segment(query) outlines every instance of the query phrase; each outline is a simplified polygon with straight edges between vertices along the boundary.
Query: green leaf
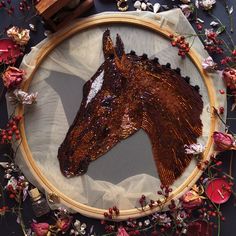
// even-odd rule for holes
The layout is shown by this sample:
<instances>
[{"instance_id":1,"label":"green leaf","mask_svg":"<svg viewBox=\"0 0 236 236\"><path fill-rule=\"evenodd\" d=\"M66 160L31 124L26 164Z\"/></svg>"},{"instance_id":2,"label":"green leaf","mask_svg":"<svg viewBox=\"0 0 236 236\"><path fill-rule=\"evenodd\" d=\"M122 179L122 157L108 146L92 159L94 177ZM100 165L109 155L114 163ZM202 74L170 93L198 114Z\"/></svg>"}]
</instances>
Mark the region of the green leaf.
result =
<instances>
[{"instance_id":1,"label":"green leaf","mask_svg":"<svg viewBox=\"0 0 236 236\"><path fill-rule=\"evenodd\" d=\"M218 35L225 31L226 27L226 26L223 25L219 27L216 32Z\"/></svg>"}]
</instances>

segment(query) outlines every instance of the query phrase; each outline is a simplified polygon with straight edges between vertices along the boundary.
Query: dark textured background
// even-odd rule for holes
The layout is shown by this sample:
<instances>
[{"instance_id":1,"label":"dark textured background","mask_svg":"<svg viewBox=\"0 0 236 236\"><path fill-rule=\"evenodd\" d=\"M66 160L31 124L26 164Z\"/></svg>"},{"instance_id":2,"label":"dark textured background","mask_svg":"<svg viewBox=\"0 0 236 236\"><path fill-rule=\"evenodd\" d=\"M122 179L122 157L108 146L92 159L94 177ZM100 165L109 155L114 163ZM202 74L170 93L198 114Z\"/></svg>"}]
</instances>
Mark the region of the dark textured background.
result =
<instances>
[{"instance_id":1,"label":"dark textured background","mask_svg":"<svg viewBox=\"0 0 236 236\"><path fill-rule=\"evenodd\" d=\"M35 23L37 31L31 33L31 39L26 51L30 51L30 47L41 41L44 37L44 28L38 16L31 19L29 12L25 18L17 9L20 1L12 1L12 6L16 7L14 16L8 16L6 12L2 9L0 9L0 30L2 39L7 36L4 33L4 29L10 25L14 25L28 28L28 24L31 22ZM228 202L222 205L223 213L227 220L221 225L222 230L221 236L236 236L236 225L235 223L236 209L233 205L233 197ZM0 236L7 236L14 235L19 236L23 235L20 226L17 224L15 215L11 214L6 214L5 216L0 218ZM116 0L95 0L95 5L86 15L94 14L99 12L108 11L116 11ZM229 20L224 6L225 0L218 0L212 12L216 16L229 28ZM4 95L0 101L0 128L4 127L7 122L7 112ZM28 199L23 206L23 213L26 226L28 226L33 217L30 202ZM102 227L99 220L95 220L80 216L80 220L87 223L88 227L95 226L95 230L100 236L102 233ZM209 24L213 19L205 12L199 10L199 18L205 20L204 27L209 28ZM223 153L221 157L223 161L225 170L228 171L230 153ZM170 6L177 5L180 3L178 0L174 1L170 0L160 0L156 1L152 0L152 3L158 2ZM236 125L233 119L231 119L227 122L230 127L232 132L236 132ZM7 146L0 145L0 154L4 153L9 151ZM6 181L3 177L3 172L0 168L0 181L3 186L5 185ZM228 111L228 117L231 118L236 117L236 111ZM229 6L233 5L236 10L236 4L235 0L226 0ZM130 6L129 10L133 10L133 4L132 0L128 0ZM236 171L236 160L234 160L233 173ZM0 80L0 91L5 92ZM7 205L11 205L12 201L6 198ZM236 15L233 11L233 18L236 26ZM232 36L236 42L236 32ZM0 156L0 161L4 161L4 157ZM46 219L40 219L41 222L49 220L45 218ZM5 203L1 202L2 198L0 197L0 205ZM221 58L214 57L215 61ZM224 37L227 42L230 43L226 37ZM231 101L228 101L230 108ZM233 30L236 30L235 26ZM151 235L148 232L147 235Z\"/></svg>"}]
</instances>

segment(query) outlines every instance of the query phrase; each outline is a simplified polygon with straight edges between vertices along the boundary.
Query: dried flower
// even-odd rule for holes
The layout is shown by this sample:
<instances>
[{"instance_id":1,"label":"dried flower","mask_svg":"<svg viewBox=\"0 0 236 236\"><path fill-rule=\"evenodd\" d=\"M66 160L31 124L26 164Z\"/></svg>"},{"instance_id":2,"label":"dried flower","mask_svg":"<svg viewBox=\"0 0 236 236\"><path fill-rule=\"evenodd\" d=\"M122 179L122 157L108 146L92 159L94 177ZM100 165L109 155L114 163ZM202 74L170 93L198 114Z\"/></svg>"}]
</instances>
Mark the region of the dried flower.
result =
<instances>
[{"instance_id":1,"label":"dried flower","mask_svg":"<svg viewBox=\"0 0 236 236\"><path fill-rule=\"evenodd\" d=\"M204 70L209 71L214 71L216 69L217 65L218 64L214 62L212 58L213 57L208 56L210 57L205 58L202 63L202 66Z\"/></svg>"},{"instance_id":2,"label":"dried flower","mask_svg":"<svg viewBox=\"0 0 236 236\"><path fill-rule=\"evenodd\" d=\"M215 21L211 21L210 26L214 27L219 25L219 23Z\"/></svg>"},{"instance_id":3,"label":"dried flower","mask_svg":"<svg viewBox=\"0 0 236 236\"><path fill-rule=\"evenodd\" d=\"M186 4L182 4L181 6L180 4L180 7L182 11L186 18L188 18L191 14L193 11L192 7L191 6Z\"/></svg>"},{"instance_id":4,"label":"dried flower","mask_svg":"<svg viewBox=\"0 0 236 236\"><path fill-rule=\"evenodd\" d=\"M203 197L201 197L198 191L195 190L197 189L192 189L190 190L183 195L182 200L182 204L184 208L189 209L194 209L202 205L203 201Z\"/></svg>"},{"instance_id":5,"label":"dried flower","mask_svg":"<svg viewBox=\"0 0 236 236\"><path fill-rule=\"evenodd\" d=\"M30 38L30 34L29 36L30 30L26 29L19 28L19 27L14 26L12 27L11 28L7 30L7 34L9 38L10 38L17 44L23 46L27 44Z\"/></svg>"},{"instance_id":6,"label":"dried flower","mask_svg":"<svg viewBox=\"0 0 236 236\"><path fill-rule=\"evenodd\" d=\"M118 230L118 232L116 236L129 236L129 235L126 231L124 227L119 227Z\"/></svg>"},{"instance_id":7,"label":"dried flower","mask_svg":"<svg viewBox=\"0 0 236 236\"><path fill-rule=\"evenodd\" d=\"M232 68L226 68L223 72L222 74L224 82L225 82L226 86L232 90L235 90L236 88L236 69Z\"/></svg>"},{"instance_id":8,"label":"dried flower","mask_svg":"<svg viewBox=\"0 0 236 236\"><path fill-rule=\"evenodd\" d=\"M234 145L234 139L232 135L226 133L218 132L214 132L213 135L214 142L217 149L220 151L230 150Z\"/></svg>"},{"instance_id":9,"label":"dried flower","mask_svg":"<svg viewBox=\"0 0 236 236\"><path fill-rule=\"evenodd\" d=\"M37 236L47 236L47 235L49 231L49 227L50 227L48 223L37 223L33 222L31 225L32 230L33 230L36 235Z\"/></svg>"},{"instance_id":10,"label":"dried flower","mask_svg":"<svg viewBox=\"0 0 236 236\"><path fill-rule=\"evenodd\" d=\"M187 154L191 154L195 155L199 154L203 152L205 148L202 144L198 143L199 144L184 145L186 155Z\"/></svg>"},{"instance_id":11,"label":"dried flower","mask_svg":"<svg viewBox=\"0 0 236 236\"><path fill-rule=\"evenodd\" d=\"M15 88L19 86L23 79L23 75L25 74L25 71L14 67L9 66L2 75L2 77L4 85L7 89L11 89Z\"/></svg>"},{"instance_id":12,"label":"dried flower","mask_svg":"<svg viewBox=\"0 0 236 236\"><path fill-rule=\"evenodd\" d=\"M65 232L69 229L72 222L72 217L70 216L69 216L62 218L58 218L56 224L56 226L60 231Z\"/></svg>"},{"instance_id":13,"label":"dried flower","mask_svg":"<svg viewBox=\"0 0 236 236\"><path fill-rule=\"evenodd\" d=\"M73 229L70 230L70 234L80 235L84 235L86 234L86 230L87 226L85 223L82 223L78 220L76 220L73 225Z\"/></svg>"},{"instance_id":14,"label":"dried flower","mask_svg":"<svg viewBox=\"0 0 236 236\"><path fill-rule=\"evenodd\" d=\"M17 89L15 90L14 90L12 94L11 94L9 98L10 98L10 101L14 104L16 104L17 103L30 105L35 103L36 101L37 95L38 95L37 91L36 93L27 94L29 93L22 91L21 89Z\"/></svg>"},{"instance_id":15,"label":"dried flower","mask_svg":"<svg viewBox=\"0 0 236 236\"><path fill-rule=\"evenodd\" d=\"M198 1L198 5L202 7L204 10L208 10L212 9L213 6L216 2L216 0L200 0L202 1Z\"/></svg>"}]
</instances>

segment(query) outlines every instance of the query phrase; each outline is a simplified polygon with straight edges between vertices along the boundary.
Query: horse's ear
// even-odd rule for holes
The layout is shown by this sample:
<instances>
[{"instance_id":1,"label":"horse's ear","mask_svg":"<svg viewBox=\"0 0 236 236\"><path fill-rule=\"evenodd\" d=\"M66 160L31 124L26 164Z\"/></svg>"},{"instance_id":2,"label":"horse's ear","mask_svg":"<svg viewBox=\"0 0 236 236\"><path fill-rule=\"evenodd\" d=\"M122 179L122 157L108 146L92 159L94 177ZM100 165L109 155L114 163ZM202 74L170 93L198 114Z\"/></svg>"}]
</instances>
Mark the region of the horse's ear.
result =
<instances>
[{"instance_id":1,"label":"horse's ear","mask_svg":"<svg viewBox=\"0 0 236 236\"><path fill-rule=\"evenodd\" d=\"M107 29L104 33L103 36L103 51L105 60L111 57L114 57L115 55L115 51L112 40L110 36L110 30Z\"/></svg>"},{"instance_id":2,"label":"horse's ear","mask_svg":"<svg viewBox=\"0 0 236 236\"><path fill-rule=\"evenodd\" d=\"M121 37L117 34L116 39L116 43L115 50L116 54L121 61L122 56L125 54L123 41L122 41Z\"/></svg>"}]
</instances>

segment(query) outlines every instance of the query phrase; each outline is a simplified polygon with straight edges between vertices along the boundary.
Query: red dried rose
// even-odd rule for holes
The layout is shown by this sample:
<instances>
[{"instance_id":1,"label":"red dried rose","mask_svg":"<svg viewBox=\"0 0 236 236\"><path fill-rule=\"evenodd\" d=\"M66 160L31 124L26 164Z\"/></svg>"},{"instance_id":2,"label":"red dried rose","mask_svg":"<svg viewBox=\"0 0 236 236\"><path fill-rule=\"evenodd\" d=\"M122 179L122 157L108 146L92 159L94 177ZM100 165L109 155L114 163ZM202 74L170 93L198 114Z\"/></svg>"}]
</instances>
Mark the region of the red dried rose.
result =
<instances>
[{"instance_id":1,"label":"red dried rose","mask_svg":"<svg viewBox=\"0 0 236 236\"><path fill-rule=\"evenodd\" d=\"M214 132L213 135L214 142L217 149L217 150L221 151L230 150L233 146L234 148L234 139L232 135L226 133L218 132Z\"/></svg>"},{"instance_id":2,"label":"red dried rose","mask_svg":"<svg viewBox=\"0 0 236 236\"><path fill-rule=\"evenodd\" d=\"M24 74L25 76L25 71L14 67L9 66L4 72L2 75L2 77L4 85L7 89L11 89L15 88L19 86L23 79Z\"/></svg>"},{"instance_id":3,"label":"red dried rose","mask_svg":"<svg viewBox=\"0 0 236 236\"><path fill-rule=\"evenodd\" d=\"M49 231L49 227L50 227L48 223L34 223L34 221L31 225L32 230L33 230L36 235L37 236L47 236L47 235Z\"/></svg>"}]
</instances>

